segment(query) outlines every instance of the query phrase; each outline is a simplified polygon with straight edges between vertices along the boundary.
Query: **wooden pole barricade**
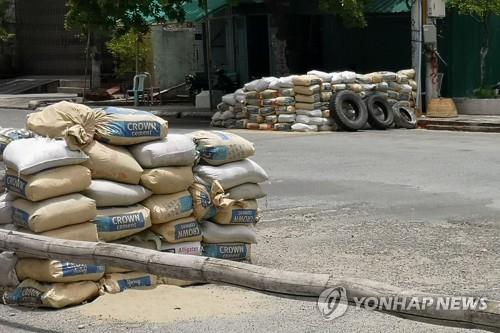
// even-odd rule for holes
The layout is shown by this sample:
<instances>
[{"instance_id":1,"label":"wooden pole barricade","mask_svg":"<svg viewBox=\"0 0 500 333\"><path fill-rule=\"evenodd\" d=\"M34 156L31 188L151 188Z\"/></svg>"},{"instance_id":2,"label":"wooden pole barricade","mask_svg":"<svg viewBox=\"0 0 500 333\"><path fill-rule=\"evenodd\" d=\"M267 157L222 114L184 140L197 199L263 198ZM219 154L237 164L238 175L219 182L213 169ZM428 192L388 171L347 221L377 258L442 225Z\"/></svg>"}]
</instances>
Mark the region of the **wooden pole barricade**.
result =
<instances>
[{"instance_id":1,"label":"wooden pole barricade","mask_svg":"<svg viewBox=\"0 0 500 333\"><path fill-rule=\"evenodd\" d=\"M204 283L212 283L232 285L280 295L306 297L316 300L325 289L342 287L346 289L349 305L355 305L355 298L367 297L419 297L420 306L410 309L386 309L381 312L412 320L446 326L482 329L500 333L500 302L487 300L487 309L437 310L433 307L422 306L422 298L436 298L443 295L428 294L410 290L406 290L374 281L352 278L338 278L332 275L282 271L249 264L204 257L166 253L118 244L75 241L65 240L5 230L0 230L0 249L42 258L62 260L79 263L117 266L140 272L146 272L161 276Z\"/></svg>"}]
</instances>

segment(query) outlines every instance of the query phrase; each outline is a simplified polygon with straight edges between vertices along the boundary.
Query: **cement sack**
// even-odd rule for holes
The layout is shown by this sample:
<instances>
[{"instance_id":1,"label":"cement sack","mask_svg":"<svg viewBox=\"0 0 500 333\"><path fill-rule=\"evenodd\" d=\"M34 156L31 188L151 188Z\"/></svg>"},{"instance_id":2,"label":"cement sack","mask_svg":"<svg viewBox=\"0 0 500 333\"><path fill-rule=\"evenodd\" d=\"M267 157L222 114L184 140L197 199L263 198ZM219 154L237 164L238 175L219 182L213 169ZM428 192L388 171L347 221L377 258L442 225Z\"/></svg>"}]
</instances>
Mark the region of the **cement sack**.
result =
<instances>
[{"instance_id":1,"label":"cement sack","mask_svg":"<svg viewBox=\"0 0 500 333\"><path fill-rule=\"evenodd\" d=\"M100 141L114 145L131 145L151 141L158 140L166 137L168 130L168 123L167 121L148 112L116 107L108 107L96 112L101 112L105 115L96 124L96 133L95 138Z\"/></svg>"},{"instance_id":2,"label":"cement sack","mask_svg":"<svg viewBox=\"0 0 500 333\"><path fill-rule=\"evenodd\" d=\"M309 117L305 115L297 115L296 119L296 123L307 124L311 123L310 122L310 117Z\"/></svg>"},{"instance_id":3,"label":"cement sack","mask_svg":"<svg viewBox=\"0 0 500 333\"><path fill-rule=\"evenodd\" d=\"M114 241L112 243L120 244L137 247L154 250L160 250L162 242L162 237L149 230L144 230L144 231L126 238Z\"/></svg>"},{"instance_id":4,"label":"cement sack","mask_svg":"<svg viewBox=\"0 0 500 333\"><path fill-rule=\"evenodd\" d=\"M278 116L274 115L269 115L271 116L266 116L265 119L266 123L269 124L273 125L273 124L277 123L277 120Z\"/></svg>"},{"instance_id":5,"label":"cement sack","mask_svg":"<svg viewBox=\"0 0 500 333\"><path fill-rule=\"evenodd\" d=\"M24 199L16 199L13 203L13 221L16 225L30 230L37 233L55 229L70 225L82 223L93 219L96 215L96 208L95 201L80 194L71 194L63 196L49 199L34 203Z\"/></svg>"},{"instance_id":6,"label":"cement sack","mask_svg":"<svg viewBox=\"0 0 500 333\"><path fill-rule=\"evenodd\" d=\"M371 91L375 90L377 86L374 84L361 84L361 87L363 91Z\"/></svg>"},{"instance_id":7,"label":"cement sack","mask_svg":"<svg viewBox=\"0 0 500 333\"><path fill-rule=\"evenodd\" d=\"M263 123L259 125L259 130L272 130L273 128L273 124L271 124Z\"/></svg>"},{"instance_id":8,"label":"cement sack","mask_svg":"<svg viewBox=\"0 0 500 333\"><path fill-rule=\"evenodd\" d=\"M278 118L278 122L281 123L291 123L295 122L296 114L280 114Z\"/></svg>"},{"instance_id":9,"label":"cement sack","mask_svg":"<svg viewBox=\"0 0 500 333\"><path fill-rule=\"evenodd\" d=\"M212 244L208 244L202 243L203 252L203 256L221 259L232 260L238 261L241 260L250 260L251 256L251 245L242 243L234 243Z\"/></svg>"},{"instance_id":10,"label":"cement sack","mask_svg":"<svg viewBox=\"0 0 500 333\"><path fill-rule=\"evenodd\" d=\"M400 84L408 84L409 80L407 76L402 74L397 74L397 78L396 82Z\"/></svg>"},{"instance_id":11,"label":"cement sack","mask_svg":"<svg viewBox=\"0 0 500 333\"><path fill-rule=\"evenodd\" d=\"M411 93L413 89L411 85L407 84L402 84L401 87L400 93L403 94L409 94Z\"/></svg>"},{"instance_id":12,"label":"cement sack","mask_svg":"<svg viewBox=\"0 0 500 333\"><path fill-rule=\"evenodd\" d=\"M150 190L155 194L172 194L187 190L194 181L192 167L188 166L186 167L166 167L151 169L146 169L141 177L141 185L142 185Z\"/></svg>"},{"instance_id":13,"label":"cement sack","mask_svg":"<svg viewBox=\"0 0 500 333\"><path fill-rule=\"evenodd\" d=\"M313 70L306 73L309 75L315 76L319 78L324 82L330 82L332 78L333 74L332 73L328 73L316 70Z\"/></svg>"},{"instance_id":14,"label":"cement sack","mask_svg":"<svg viewBox=\"0 0 500 333\"><path fill-rule=\"evenodd\" d=\"M214 183L212 191L216 193L213 197L213 202L217 210L216 215L209 220L219 224L252 224L259 221L257 201L255 200L242 200L238 201L227 198L223 190L218 183Z\"/></svg>"},{"instance_id":15,"label":"cement sack","mask_svg":"<svg viewBox=\"0 0 500 333\"><path fill-rule=\"evenodd\" d=\"M127 237L140 232L150 227L151 225L150 210L141 205L135 205L133 206L118 208L106 208L97 210L97 216L90 221L97 226L98 237L102 241L111 241Z\"/></svg>"},{"instance_id":16,"label":"cement sack","mask_svg":"<svg viewBox=\"0 0 500 333\"><path fill-rule=\"evenodd\" d=\"M278 123L274 125L274 130L279 131L290 131L291 129L291 123Z\"/></svg>"},{"instance_id":17,"label":"cement sack","mask_svg":"<svg viewBox=\"0 0 500 333\"><path fill-rule=\"evenodd\" d=\"M226 194L227 194L229 199L236 200L249 200L262 198L266 196L259 184L246 183L226 190Z\"/></svg>"},{"instance_id":18,"label":"cement sack","mask_svg":"<svg viewBox=\"0 0 500 333\"><path fill-rule=\"evenodd\" d=\"M343 83L355 83L356 81L356 73L354 72L349 71L345 71L340 73L342 80Z\"/></svg>"},{"instance_id":19,"label":"cement sack","mask_svg":"<svg viewBox=\"0 0 500 333\"><path fill-rule=\"evenodd\" d=\"M260 96L259 92L255 91L246 91L245 94L246 101L248 104L248 100L256 100L260 99Z\"/></svg>"},{"instance_id":20,"label":"cement sack","mask_svg":"<svg viewBox=\"0 0 500 333\"><path fill-rule=\"evenodd\" d=\"M69 283L60 283L48 284L40 283L30 279L26 279L16 289L3 295L3 303L9 305L18 305L30 307L38 307L61 308L68 306L77 305L90 301L99 296L99 292L98 285L94 282L88 281Z\"/></svg>"},{"instance_id":21,"label":"cement sack","mask_svg":"<svg viewBox=\"0 0 500 333\"><path fill-rule=\"evenodd\" d=\"M220 165L245 159L255 154L254 144L247 140L235 134L221 131L198 131L187 134L195 141L202 160L211 165Z\"/></svg>"},{"instance_id":22,"label":"cement sack","mask_svg":"<svg viewBox=\"0 0 500 333\"><path fill-rule=\"evenodd\" d=\"M292 76L283 77L279 78L279 86L282 88L293 88L294 84L293 85L293 80L295 76L296 75L292 75Z\"/></svg>"},{"instance_id":23,"label":"cement sack","mask_svg":"<svg viewBox=\"0 0 500 333\"><path fill-rule=\"evenodd\" d=\"M235 118L235 115L233 111L227 110L229 111L224 111L221 116L221 120L225 121Z\"/></svg>"},{"instance_id":24,"label":"cement sack","mask_svg":"<svg viewBox=\"0 0 500 333\"><path fill-rule=\"evenodd\" d=\"M275 111L276 115L287 114L293 114L296 112L296 108L293 106L277 106L276 108L275 106Z\"/></svg>"},{"instance_id":25,"label":"cement sack","mask_svg":"<svg viewBox=\"0 0 500 333\"><path fill-rule=\"evenodd\" d=\"M96 124L103 121L104 113L99 112L95 112L90 108L84 105L63 101L48 106L40 112L32 113L27 116L27 129L28 129L44 137L55 138L65 138L70 148L75 149L86 146L92 142L96 131Z\"/></svg>"},{"instance_id":26,"label":"cement sack","mask_svg":"<svg viewBox=\"0 0 500 333\"><path fill-rule=\"evenodd\" d=\"M125 147L113 146L95 141L88 146L84 148L85 153L89 156L89 161L83 164L91 170L92 179L105 179L129 184L138 185L140 181L143 170L130 153Z\"/></svg>"},{"instance_id":27,"label":"cement sack","mask_svg":"<svg viewBox=\"0 0 500 333\"><path fill-rule=\"evenodd\" d=\"M54 238L59 239L72 240L92 242L98 242L98 237L97 228L95 224L91 223L81 223L56 229L40 233L40 235Z\"/></svg>"},{"instance_id":28,"label":"cement sack","mask_svg":"<svg viewBox=\"0 0 500 333\"><path fill-rule=\"evenodd\" d=\"M134 205L146 199L152 195L151 191L140 185L133 185L104 180L92 180L90 186L82 192L82 194L94 200L97 207L106 207L129 206Z\"/></svg>"},{"instance_id":29,"label":"cement sack","mask_svg":"<svg viewBox=\"0 0 500 333\"><path fill-rule=\"evenodd\" d=\"M21 197L34 202L73 193L81 192L90 186L91 180L91 173L89 169L83 166L77 165L73 165L49 169L32 175L18 175L18 173L12 170L8 170L5 180L6 187L10 191Z\"/></svg>"},{"instance_id":30,"label":"cement sack","mask_svg":"<svg viewBox=\"0 0 500 333\"><path fill-rule=\"evenodd\" d=\"M144 289L149 289L157 285L157 276L147 273L131 272L122 274L119 273L107 274L105 276L100 282L100 290L102 293L107 292L105 293L115 294L124 291L128 289L135 289L139 288Z\"/></svg>"},{"instance_id":31,"label":"cement sack","mask_svg":"<svg viewBox=\"0 0 500 333\"><path fill-rule=\"evenodd\" d=\"M203 182L210 185L215 181L219 182L223 189L227 189L246 183L260 183L268 180L268 175L261 166L249 159L244 159L246 160L230 163L222 166L216 167L203 165L199 165L194 168L194 171Z\"/></svg>"},{"instance_id":32,"label":"cement sack","mask_svg":"<svg viewBox=\"0 0 500 333\"><path fill-rule=\"evenodd\" d=\"M18 260L14 252L2 252L0 255L0 287L15 287L19 284L19 280L16 273L15 268L16 264Z\"/></svg>"},{"instance_id":33,"label":"cement sack","mask_svg":"<svg viewBox=\"0 0 500 333\"><path fill-rule=\"evenodd\" d=\"M354 83L352 84L347 84L347 89L357 93L359 93L363 91L362 86L359 84Z\"/></svg>"},{"instance_id":34,"label":"cement sack","mask_svg":"<svg viewBox=\"0 0 500 333\"><path fill-rule=\"evenodd\" d=\"M278 78L272 77L273 78L269 78L269 84L268 89L273 90L278 90L280 87L280 82Z\"/></svg>"},{"instance_id":35,"label":"cement sack","mask_svg":"<svg viewBox=\"0 0 500 333\"><path fill-rule=\"evenodd\" d=\"M169 134L167 138L158 141L131 146L129 149L133 156L143 168L153 168L169 166L192 166L196 160L197 156L196 146L191 138L185 135L177 134Z\"/></svg>"},{"instance_id":36,"label":"cement sack","mask_svg":"<svg viewBox=\"0 0 500 333\"><path fill-rule=\"evenodd\" d=\"M203 239L203 243L213 244L222 243L228 243L235 242L240 243L253 244L257 243L257 236L255 231L252 225L221 225L207 221L204 221L200 226L202 231Z\"/></svg>"},{"instance_id":37,"label":"cement sack","mask_svg":"<svg viewBox=\"0 0 500 333\"><path fill-rule=\"evenodd\" d=\"M297 115L304 115L310 117L322 117L322 111L318 109L316 110L297 110ZM300 121L296 120L298 121L296 122L302 122Z\"/></svg>"},{"instance_id":38,"label":"cement sack","mask_svg":"<svg viewBox=\"0 0 500 333\"><path fill-rule=\"evenodd\" d=\"M59 260L39 259L25 258L27 259L19 259L16 265L16 271L17 275L20 280L31 279L41 282L58 283L65 283L83 281L97 281L103 277L105 269L104 266L99 266L88 264L81 264L58 261Z\"/></svg>"},{"instance_id":39,"label":"cement sack","mask_svg":"<svg viewBox=\"0 0 500 333\"><path fill-rule=\"evenodd\" d=\"M223 122L222 127L229 128L229 129L234 128L235 128L236 120L237 119L228 119Z\"/></svg>"},{"instance_id":40,"label":"cement sack","mask_svg":"<svg viewBox=\"0 0 500 333\"><path fill-rule=\"evenodd\" d=\"M246 110L241 112L236 113L235 118L238 119L243 120L247 120L248 118L248 113Z\"/></svg>"},{"instance_id":41,"label":"cement sack","mask_svg":"<svg viewBox=\"0 0 500 333\"><path fill-rule=\"evenodd\" d=\"M384 79L383 75L377 72L372 73L365 75L370 78L371 82L371 83L376 84L380 83L384 81Z\"/></svg>"},{"instance_id":42,"label":"cement sack","mask_svg":"<svg viewBox=\"0 0 500 333\"><path fill-rule=\"evenodd\" d=\"M261 97L264 100L277 98L279 94L278 90L270 89L268 89L261 92L260 93L260 99Z\"/></svg>"},{"instance_id":43,"label":"cement sack","mask_svg":"<svg viewBox=\"0 0 500 333\"><path fill-rule=\"evenodd\" d=\"M163 242L162 243L160 251L163 252L188 255L200 256L202 253L201 243L199 242L185 242L176 244L172 244Z\"/></svg>"},{"instance_id":44,"label":"cement sack","mask_svg":"<svg viewBox=\"0 0 500 333\"><path fill-rule=\"evenodd\" d=\"M244 90L243 89L239 89L235 91L234 96L235 99L237 103L244 104L246 99Z\"/></svg>"},{"instance_id":45,"label":"cement sack","mask_svg":"<svg viewBox=\"0 0 500 333\"><path fill-rule=\"evenodd\" d=\"M48 169L63 166L79 164L86 162L89 158L81 151L73 151L69 150L65 142L60 140L53 140L45 138L32 138L28 139L23 139L11 142L6 148L3 156L5 165L10 169L14 170L23 175L30 175Z\"/></svg>"},{"instance_id":46,"label":"cement sack","mask_svg":"<svg viewBox=\"0 0 500 333\"><path fill-rule=\"evenodd\" d=\"M411 86L412 90L412 91L416 91L418 87L418 85L416 81L414 80L409 80L408 84Z\"/></svg>"},{"instance_id":47,"label":"cement sack","mask_svg":"<svg viewBox=\"0 0 500 333\"><path fill-rule=\"evenodd\" d=\"M322 83L321 79L316 76L312 75L299 75L301 76L296 76L292 79L295 89L295 86L310 86L317 85Z\"/></svg>"},{"instance_id":48,"label":"cement sack","mask_svg":"<svg viewBox=\"0 0 500 333\"><path fill-rule=\"evenodd\" d=\"M296 103L295 105L296 109L312 110L316 109L320 109L321 105L321 102L316 102L318 103Z\"/></svg>"},{"instance_id":49,"label":"cement sack","mask_svg":"<svg viewBox=\"0 0 500 333\"><path fill-rule=\"evenodd\" d=\"M293 88L284 88L279 90L279 96L284 97L291 97L295 96L295 92Z\"/></svg>"},{"instance_id":50,"label":"cement sack","mask_svg":"<svg viewBox=\"0 0 500 333\"><path fill-rule=\"evenodd\" d=\"M398 80L397 79L397 74L393 72L383 71L377 72L382 76L383 80L384 81L389 82Z\"/></svg>"},{"instance_id":51,"label":"cement sack","mask_svg":"<svg viewBox=\"0 0 500 333\"><path fill-rule=\"evenodd\" d=\"M248 106L247 107L247 112L251 115L259 115L260 111L260 107L256 106L252 106L250 105Z\"/></svg>"},{"instance_id":52,"label":"cement sack","mask_svg":"<svg viewBox=\"0 0 500 333\"><path fill-rule=\"evenodd\" d=\"M264 116L264 117L276 114L273 107L264 107L260 109L260 115Z\"/></svg>"},{"instance_id":53,"label":"cement sack","mask_svg":"<svg viewBox=\"0 0 500 333\"><path fill-rule=\"evenodd\" d=\"M316 103L321 101L321 96L320 94L308 95L302 95L298 94L295 96L296 102L301 103Z\"/></svg>"},{"instance_id":54,"label":"cement sack","mask_svg":"<svg viewBox=\"0 0 500 333\"><path fill-rule=\"evenodd\" d=\"M191 195L187 190L173 194L167 195L154 195L142 202L143 205L150 210L152 224L159 224L168 222L185 217L190 216L193 212L193 200Z\"/></svg>"},{"instance_id":55,"label":"cement sack","mask_svg":"<svg viewBox=\"0 0 500 333\"><path fill-rule=\"evenodd\" d=\"M320 117L310 117L309 120L309 125L315 125L320 126L328 124L328 119Z\"/></svg>"},{"instance_id":56,"label":"cement sack","mask_svg":"<svg viewBox=\"0 0 500 333\"><path fill-rule=\"evenodd\" d=\"M334 85L343 83L342 78L342 77L341 73L337 72L333 73L330 74L332 75L331 84Z\"/></svg>"},{"instance_id":57,"label":"cement sack","mask_svg":"<svg viewBox=\"0 0 500 333\"><path fill-rule=\"evenodd\" d=\"M332 90L332 84L328 82L324 82L323 84L322 82L321 88L321 92L331 92Z\"/></svg>"},{"instance_id":58,"label":"cement sack","mask_svg":"<svg viewBox=\"0 0 500 333\"><path fill-rule=\"evenodd\" d=\"M413 69L408 69L406 70L402 70L397 72L397 74L404 75L408 77L408 79L414 80L416 76L416 71Z\"/></svg>"},{"instance_id":59,"label":"cement sack","mask_svg":"<svg viewBox=\"0 0 500 333\"><path fill-rule=\"evenodd\" d=\"M321 90L321 86L318 84L311 86L296 86L294 87L294 91L296 95L296 99L297 97L297 95L312 95L319 94Z\"/></svg>"},{"instance_id":60,"label":"cement sack","mask_svg":"<svg viewBox=\"0 0 500 333\"><path fill-rule=\"evenodd\" d=\"M295 98L293 97L289 97L281 96L274 99L274 104L277 106L293 106L295 103Z\"/></svg>"},{"instance_id":61,"label":"cement sack","mask_svg":"<svg viewBox=\"0 0 500 333\"><path fill-rule=\"evenodd\" d=\"M151 230L164 238L166 242L173 244L177 243L188 242L197 242L202 240L202 235L201 230L198 223L193 216L161 224L156 224L151 227Z\"/></svg>"},{"instance_id":62,"label":"cement sack","mask_svg":"<svg viewBox=\"0 0 500 333\"><path fill-rule=\"evenodd\" d=\"M299 123L295 123L297 124L292 125L292 131L299 132L317 132L318 130L318 126L316 125L310 125Z\"/></svg>"},{"instance_id":63,"label":"cement sack","mask_svg":"<svg viewBox=\"0 0 500 333\"><path fill-rule=\"evenodd\" d=\"M321 96L320 99L321 102L330 102L331 99L333 94L332 92L322 92L320 96Z\"/></svg>"},{"instance_id":64,"label":"cement sack","mask_svg":"<svg viewBox=\"0 0 500 333\"><path fill-rule=\"evenodd\" d=\"M248 119L240 119L235 122L235 128L242 129L246 129L247 127L248 121L249 123Z\"/></svg>"},{"instance_id":65,"label":"cement sack","mask_svg":"<svg viewBox=\"0 0 500 333\"><path fill-rule=\"evenodd\" d=\"M250 82L244 85L244 89L247 91L253 91L260 92L265 90L268 89L270 82L265 80L266 79L259 79ZM247 97L248 99L248 94Z\"/></svg>"},{"instance_id":66,"label":"cement sack","mask_svg":"<svg viewBox=\"0 0 500 333\"><path fill-rule=\"evenodd\" d=\"M368 84L372 83L372 81L370 77L366 75L360 74L356 74L356 82L360 84Z\"/></svg>"},{"instance_id":67,"label":"cement sack","mask_svg":"<svg viewBox=\"0 0 500 333\"><path fill-rule=\"evenodd\" d=\"M389 90L388 92L387 90L388 98L391 99L399 100L400 96L400 94L398 92Z\"/></svg>"},{"instance_id":68,"label":"cement sack","mask_svg":"<svg viewBox=\"0 0 500 333\"><path fill-rule=\"evenodd\" d=\"M3 153L6 147L10 142L22 139L31 138L35 136L36 135L32 132L24 129L6 128L0 128L0 161L4 160L3 159Z\"/></svg>"},{"instance_id":69,"label":"cement sack","mask_svg":"<svg viewBox=\"0 0 500 333\"><path fill-rule=\"evenodd\" d=\"M322 126L318 126L318 131L323 132L331 131L335 131L335 127L331 125L320 125Z\"/></svg>"},{"instance_id":70,"label":"cement sack","mask_svg":"<svg viewBox=\"0 0 500 333\"><path fill-rule=\"evenodd\" d=\"M219 116L225 111L229 110L231 106L229 104L222 102L218 104L217 107L218 112L220 113ZM216 120L220 120L220 118L216 118ZM213 116L212 119L213 121Z\"/></svg>"},{"instance_id":71,"label":"cement sack","mask_svg":"<svg viewBox=\"0 0 500 333\"><path fill-rule=\"evenodd\" d=\"M253 120L249 119L249 123L248 121L247 126L246 128L250 130L258 130L259 128L259 123L255 122L250 122Z\"/></svg>"},{"instance_id":72,"label":"cement sack","mask_svg":"<svg viewBox=\"0 0 500 333\"><path fill-rule=\"evenodd\" d=\"M11 193L4 193L0 195L0 225L2 225L9 224L13 222L12 219L13 208L12 206L13 202L17 197Z\"/></svg>"},{"instance_id":73,"label":"cement sack","mask_svg":"<svg viewBox=\"0 0 500 333\"><path fill-rule=\"evenodd\" d=\"M342 91L347 89L347 84L334 84L332 87L333 91L336 92Z\"/></svg>"},{"instance_id":74,"label":"cement sack","mask_svg":"<svg viewBox=\"0 0 500 333\"><path fill-rule=\"evenodd\" d=\"M331 116L331 111L328 109L324 110L322 110L322 117L324 118L328 118L328 120Z\"/></svg>"},{"instance_id":75,"label":"cement sack","mask_svg":"<svg viewBox=\"0 0 500 333\"><path fill-rule=\"evenodd\" d=\"M375 89L380 92L387 92L389 88L389 86L387 82L382 82L377 84Z\"/></svg>"},{"instance_id":76,"label":"cement sack","mask_svg":"<svg viewBox=\"0 0 500 333\"><path fill-rule=\"evenodd\" d=\"M236 104L235 94L233 93L229 94L227 94L222 97L222 102L227 104L233 106Z\"/></svg>"},{"instance_id":77,"label":"cement sack","mask_svg":"<svg viewBox=\"0 0 500 333\"><path fill-rule=\"evenodd\" d=\"M402 88L402 85L396 82L388 82L388 84L389 90L396 91L396 92L400 92Z\"/></svg>"}]
</instances>

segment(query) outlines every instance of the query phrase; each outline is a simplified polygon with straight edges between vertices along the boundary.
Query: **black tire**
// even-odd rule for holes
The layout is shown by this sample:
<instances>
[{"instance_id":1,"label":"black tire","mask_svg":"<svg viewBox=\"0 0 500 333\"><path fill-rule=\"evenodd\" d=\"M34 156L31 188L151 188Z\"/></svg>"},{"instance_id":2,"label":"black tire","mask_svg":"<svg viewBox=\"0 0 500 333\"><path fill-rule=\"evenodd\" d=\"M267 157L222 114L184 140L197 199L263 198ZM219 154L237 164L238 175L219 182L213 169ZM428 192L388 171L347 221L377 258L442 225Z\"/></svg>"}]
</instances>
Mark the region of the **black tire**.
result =
<instances>
[{"instance_id":1,"label":"black tire","mask_svg":"<svg viewBox=\"0 0 500 333\"><path fill-rule=\"evenodd\" d=\"M378 95L373 95L368 97L365 101L367 109L368 115L368 122L372 128L380 130L384 130L388 128L393 124L394 120L394 113L387 100L387 99L382 96Z\"/></svg>"},{"instance_id":2,"label":"black tire","mask_svg":"<svg viewBox=\"0 0 500 333\"><path fill-rule=\"evenodd\" d=\"M356 131L362 129L368 121L368 113L365 104L359 95L351 91L342 91L333 95L330 102L330 108L331 116L339 127L347 131Z\"/></svg>"},{"instance_id":3,"label":"black tire","mask_svg":"<svg viewBox=\"0 0 500 333\"><path fill-rule=\"evenodd\" d=\"M393 106L394 118L396 127L398 128L415 129L417 126L417 121L416 116L413 110L409 108L398 103Z\"/></svg>"}]
</instances>

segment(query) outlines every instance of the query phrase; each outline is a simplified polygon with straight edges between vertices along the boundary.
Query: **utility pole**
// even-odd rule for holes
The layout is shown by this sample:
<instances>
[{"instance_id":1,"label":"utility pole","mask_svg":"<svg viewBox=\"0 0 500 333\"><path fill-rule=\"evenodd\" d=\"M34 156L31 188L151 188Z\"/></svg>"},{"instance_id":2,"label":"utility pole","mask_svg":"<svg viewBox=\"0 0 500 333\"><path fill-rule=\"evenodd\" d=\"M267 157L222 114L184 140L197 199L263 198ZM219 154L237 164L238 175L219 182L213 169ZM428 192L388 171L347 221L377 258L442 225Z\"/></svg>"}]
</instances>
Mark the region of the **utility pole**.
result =
<instances>
[{"instance_id":1,"label":"utility pole","mask_svg":"<svg viewBox=\"0 0 500 333\"><path fill-rule=\"evenodd\" d=\"M212 71L212 60L211 37L211 27L208 9L208 0L204 0L203 4L204 4L205 15L206 19L206 45L207 51L206 49L207 59L207 75L209 91L209 100L210 110L214 109L213 108L213 93L212 74L211 69Z\"/></svg>"},{"instance_id":2,"label":"utility pole","mask_svg":"<svg viewBox=\"0 0 500 333\"><path fill-rule=\"evenodd\" d=\"M412 36L411 34L412 42L411 40L412 48L412 67L416 72L417 91L416 106L417 113L421 114L422 110L422 97L421 99L422 91L421 77L422 69L422 55L423 51L422 47L423 43L422 30L422 14L423 16L422 0L414 0L411 10L411 26Z\"/></svg>"}]
</instances>

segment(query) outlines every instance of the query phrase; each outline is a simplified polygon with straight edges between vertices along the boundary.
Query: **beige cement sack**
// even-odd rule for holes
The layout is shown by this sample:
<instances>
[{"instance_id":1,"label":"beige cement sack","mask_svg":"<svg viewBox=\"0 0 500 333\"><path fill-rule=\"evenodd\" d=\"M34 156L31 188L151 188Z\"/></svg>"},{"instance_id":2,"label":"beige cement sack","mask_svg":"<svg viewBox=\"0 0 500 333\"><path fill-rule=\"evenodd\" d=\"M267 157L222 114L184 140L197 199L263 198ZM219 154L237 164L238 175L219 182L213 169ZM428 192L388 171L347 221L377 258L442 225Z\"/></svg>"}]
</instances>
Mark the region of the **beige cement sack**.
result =
<instances>
[{"instance_id":1,"label":"beige cement sack","mask_svg":"<svg viewBox=\"0 0 500 333\"><path fill-rule=\"evenodd\" d=\"M95 201L88 198L80 194L70 194L68 195L36 202L31 202L24 199L18 199L13 202L13 220L14 224L38 233L88 221L92 219L96 216L96 208Z\"/></svg>"},{"instance_id":2,"label":"beige cement sack","mask_svg":"<svg viewBox=\"0 0 500 333\"><path fill-rule=\"evenodd\" d=\"M296 100L298 94L303 95L312 95L319 94L321 90L321 86L319 85L314 85L312 86L296 86L294 87L294 91L296 95Z\"/></svg>"},{"instance_id":3,"label":"beige cement sack","mask_svg":"<svg viewBox=\"0 0 500 333\"><path fill-rule=\"evenodd\" d=\"M237 201L225 198L222 200L218 200L214 199L217 208L217 212L215 216L211 220L216 223L221 224L252 224L258 222L259 218L258 211L258 206L256 200L251 200Z\"/></svg>"},{"instance_id":4,"label":"beige cement sack","mask_svg":"<svg viewBox=\"0 0 500 333\"><path fill-rule=\"evenodd\" d=\"M318 103L296 103L295 107L297 108L295 109L311 110L320 109L321 107L321 102L316 102Z\"/></svg>"},{"instance_id":5,"label":"beige cement sack","mask_svg":"<svg viewBox=\"0 0 500 333\"><path fill-rule=\"evenodd\" d=\"M301 76L297 76L293 77L293 82L294 86L309 86L318 85L322 83L322 80L316 76L312 75L299 75Z\"/></svg>"},{"instance_id":6,"label":"beige cement sack","mask_svg":"<svg viewBox=\"0 0 500 333\"><path fill-rule=\"evenodd\" d=\"M40 112L29 114L27 120L27 129L31 130L36 133L42 136L52 138L62 138L66 137L66 141L71 150L80 147L84 147L92 142L95 132L95 125L104 115L103 113L95 112L90 108L84 105L63 101L46 107Z\"/></svg>"},{"instance_id":7,"label":"beige cement sack","mask_svg":"<svg viewBox=\"0 0 500 333\"><path fill-rule=\"evenodd\" d=\"M97 229L96 225L92 223L81 223L56 229L44 232L39 235L60 239L71 240L93 242L98 242L98 238Z\"/></svg>"},{"instance_id":8,"label":"beige cement sack","mask_svg":"<svg viewBox=\"0 0 500 333\"><path fill-rule=\"evenodd\" d=\"M68 306L80 304L98 297L99 293L98 285L94 282L89 281L69 283L42 284L30 279L26 279L16 289L3 295L3 303L11 305L19 305L31 307L38 307L61 308Z\"/></svg>"},{"instance_id":9,"label":"beige cement sack","mask_svg":"<svg viewBox=\"0 0 500 333\"><path fill-rule=\"evenodd\" d=\"M145 207L141 205L134 205L134 206L115 208L106 208L97 210L97 216L92 221L97 227L98 235L100 240L105 242L127 237L140 232L150 227L151 226L150 211Z\"/></svg>"},{"instance_id":10,"label":"beige cement sack","mask_svg":"<svg viewBox=\"0 0 500 333\"><path fill-rule=\"evenodd\" d=\"M106 274L104 278L100 282L100 289L103 294L105 292L113 294L121 292L128 289L135 288L144 288L149 289L157 285L157 276L148 273L130 272L131 273L119 274L121 273Z\"/></svg>"},{"instance_id":11,"label":"beige cement sack","mask_svg":"<svg viewBox=\"0 0 500 333\"><path fill-rule=\"evenodd\" d=\"M103 277L105 268L102 266L87 264L79 264L66 262L62 262L57 260L39 259L21 259L17 261L16 270L17 275L20 280L33 279L41 282L58 283L64 283L82 281L97 281Z\"/></svg>"},{"instance_id":12,"label":"beige cement sack","mask_svg":"<svg viewBox=\"0 0 500 333\"><path fill-rule=\"evenodd\" d=\"M233 133L218 131L196 131L198 132L189 133L188 136L192 137L197 145L197 149L200 153L202 159L207 163L211 165L219 165L245 159L255 154L254 144L247 140Z\"/></svg>"},{"instance_id":13,"label":"beige cement sack","mask_svg":"<svg viewBox=\"0 0 500 333\"><path fill-rule=\"evenodd\" d=\"M165 167L153 169L145 169L141 177L141 184L150 190L155 194L171 194L187 190L194 181L192 166L186 166L184 167Z\"/></svg>"},{"instance_id":14,"label":"beige cement sack","mask_svg":"<svg viewBox=\"0 0 500 333\"><path fill-rule=\"evenodd\" d=\"M295 96L297 103L316 103L321 101L321 97L319 94L309 95L302 95L298 94Z\"/></svg>"},{"instance_id":15,"label":"beige cement sack","mask_svg":"<svg viewBox=\"0 0 500 333\"><path fill-rule=\"evenodd\" d=\"M331 99L333 94L332 92L322 92L321 95L321 99L320 97L321 102L330 102Z\"/></svg>"},{"instance_id":16,"label":"beige cement sack","mask_svg":"<svg viewBox=\"0 0 500 333\"><path fill-rule=\"evenodd\" d=\"M160 235L164 238L166 242L174 244L176 243L189 242L196 242L202 240L202 235L201 230L198 223L193 216L185 218L162 224L156 224L151 227L152 231Z\"/></svg>"},{"instance_id":17,"label":"beige cement sack","mask_svg":"<svg viewBox=\"0 0 500 333\"><path fill-rule=\"evenodd\" d=\"M96 141L84 148L85 153L89 156L89 161L83 164L91 170L93 179L106 179L129 184L138 185L143 171L142 167L137 162L126 148L104 144Z\"/></svg>"},{"instance_id":18,"label":"beige cement sack","mask_svg":"<svg viewBox=\"0 0 500 333\"><path fill-rule=\"evenodd\" d=\"M39 201L68 194L80 192L89 187L91 180L91 173L89 169L83 166L77 165L72 165L45 170L32 175L20 175L15 171L8 169L5 180L6 188L19 196L32 201Z\"/></svg>"},{"instance_id":19,"label":"beige cement sack","mask_svg":"<svg viewBox=\"0 0 500 333\"><path fill-rule=\"evenodd\" d=\"M154 195L142 202L143 205L151 211L151 220L152 224L159 224L168 222L192 215L193 209L193 202L191 194L187 191L183 191L174 194L166 195Z\"/></svg>"},{"instance_id":20,"label":"beige cement sack","mask_svg":"<svg viewBox=\"0 0 500 333\"><path fill-rule=\"evenodd\" d=\"M215 208L212 203L211 198L210 192L204 184L195 183L190 186L189 191L192 197L193 205L193 215L197 221L201 221L207 219L214 216L216 212Z\"/></svg>"}]
</instances>

